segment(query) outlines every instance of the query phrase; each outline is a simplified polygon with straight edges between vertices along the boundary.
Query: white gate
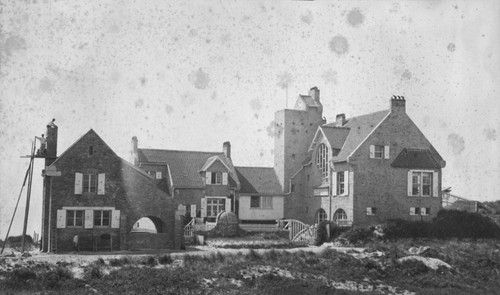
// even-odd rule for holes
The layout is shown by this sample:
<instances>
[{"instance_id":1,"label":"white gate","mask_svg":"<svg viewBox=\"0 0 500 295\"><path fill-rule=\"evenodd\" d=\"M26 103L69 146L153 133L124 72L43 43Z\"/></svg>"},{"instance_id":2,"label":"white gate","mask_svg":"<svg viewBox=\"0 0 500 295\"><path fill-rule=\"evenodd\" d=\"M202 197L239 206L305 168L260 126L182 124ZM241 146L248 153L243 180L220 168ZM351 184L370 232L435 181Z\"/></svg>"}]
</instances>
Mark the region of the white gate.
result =
<instances>
[{"instance_id":1,"label":"white gate","mask_svg":"<svg viewBox=\"0 0 500 295\"><path fill-rule=\"evenodd\" d=\"M289 231L289 239L293 242L305 242L314 243L317 236L317 229L316 225L308 225L298 220L292 219L286 219L284 220L278 220L278 227L284 230Z\"/></svg>"}]
</instances>

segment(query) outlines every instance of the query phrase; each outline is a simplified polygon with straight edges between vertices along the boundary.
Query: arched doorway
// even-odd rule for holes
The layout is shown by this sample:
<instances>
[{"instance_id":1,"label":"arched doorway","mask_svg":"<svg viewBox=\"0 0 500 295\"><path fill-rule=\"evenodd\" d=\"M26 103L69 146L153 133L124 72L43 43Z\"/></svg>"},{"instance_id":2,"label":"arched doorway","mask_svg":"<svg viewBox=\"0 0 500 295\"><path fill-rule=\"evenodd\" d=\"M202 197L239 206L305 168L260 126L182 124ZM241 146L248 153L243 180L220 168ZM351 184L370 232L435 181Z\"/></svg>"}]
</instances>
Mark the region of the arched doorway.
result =
<instances>
[{"instance_id":1,"label":"arched doorway","mask_svg":"<svg viewBox=\"0 0 500 295\"><path fill-rule=\"evenodd\" d=\"M327 215L324 209L321 208L317 210L315 214L315 224L319 224L321 222L325 220L327 220Z\"/></svg>"},{"instance_id":2,"label":"arched doorway","mask_svg":"<svg viewBox=\"0 0 500 295\"><path fill-rule=\"evenodd\" d=\"M162 233L163 231L163 221L157 217L151 216L146 216L137 220L134 224L132 228L131 232L136 233L140 232L149 233Z\"/></svg>"},{"instance_id":3,"label":"arched doorway","mask_svg":"<svg viewBox=\"0 0 500 295\"><path fill-rule=\"evenodd\" d=\"M340 226L347 225L348 218L346 213L343 209L339 209L335 211L333 218L333 220L336 224Z\"/></svg>"}]
</instances>

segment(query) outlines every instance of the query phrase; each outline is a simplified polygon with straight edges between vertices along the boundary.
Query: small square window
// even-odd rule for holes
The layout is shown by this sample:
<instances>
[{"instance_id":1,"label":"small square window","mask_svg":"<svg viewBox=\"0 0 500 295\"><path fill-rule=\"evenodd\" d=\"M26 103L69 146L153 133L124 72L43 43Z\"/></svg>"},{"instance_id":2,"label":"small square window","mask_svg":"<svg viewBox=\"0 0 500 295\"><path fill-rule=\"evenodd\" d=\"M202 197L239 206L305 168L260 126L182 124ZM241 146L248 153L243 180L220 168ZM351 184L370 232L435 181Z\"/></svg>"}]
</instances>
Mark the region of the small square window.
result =
<instances>
[{"instance_id":1,"label":"small square window","mask_svg":"<svg viewBox=\"0 0 500 295\"><path fill-rule=\"evenodd\" d=\"M158 172L156 172L156 179L161 179L162 177L162 172L160 171Z\"/></svg>"},{"instance_id":2,"label":"small square window","mask_svg":"<svg viewBox=\"0 0 500 295\"><path fill-rule=\"evenodd\" d=\"M374 207L367 207L366 215L376 215L376 208Z\"/></svg>"},{"instance_id":3,"label":"small square window","mask_svg":"<svg viewBox=\"0 0 500 295\"><path fill-rule=\"evenodd\" d=\"M250 204L250 208L259 208L260 206L260 196L251 196Z\"/></svg>"}]
</instances>

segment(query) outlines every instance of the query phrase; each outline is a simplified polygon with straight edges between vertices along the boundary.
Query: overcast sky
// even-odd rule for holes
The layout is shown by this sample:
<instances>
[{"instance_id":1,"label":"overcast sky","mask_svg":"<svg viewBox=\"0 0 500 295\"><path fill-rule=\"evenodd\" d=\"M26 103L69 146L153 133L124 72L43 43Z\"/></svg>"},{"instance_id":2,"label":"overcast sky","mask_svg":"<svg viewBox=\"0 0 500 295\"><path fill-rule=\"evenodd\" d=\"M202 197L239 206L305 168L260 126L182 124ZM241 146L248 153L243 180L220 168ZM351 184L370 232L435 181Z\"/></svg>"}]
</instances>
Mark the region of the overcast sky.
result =
<instances>
[{"instance_id":1,"label":"overcast sky","mask_svg":"<svg viewBox=\"0 0 500 295\"><path fill-rule=\"evenodd\" d=\"M32 138L44 132L46 123L54 117L59 128L59 155L92 127L117 154L128 160L131 136L137 135L141 148L152 148L221 151L223 141L231 141L234 165L273 166L272 124L275 111L294 104L296 97L315 85L320 88L325 117L331 122L339 112L351 117L389 108L389 100L392 95L404 95L407 101L407 112L447 162L443 175L443 185L457 195L483 201L500 199L500 115L500 1L221 1L1 1L0 62L0 204L0 238L4 239L29 160L19 157L29 153ZM42 190L42 160L36 160L28 234L40 231ZM21 234L25 200L23 196L11 234Z\"/></svg>"}]
</instances>

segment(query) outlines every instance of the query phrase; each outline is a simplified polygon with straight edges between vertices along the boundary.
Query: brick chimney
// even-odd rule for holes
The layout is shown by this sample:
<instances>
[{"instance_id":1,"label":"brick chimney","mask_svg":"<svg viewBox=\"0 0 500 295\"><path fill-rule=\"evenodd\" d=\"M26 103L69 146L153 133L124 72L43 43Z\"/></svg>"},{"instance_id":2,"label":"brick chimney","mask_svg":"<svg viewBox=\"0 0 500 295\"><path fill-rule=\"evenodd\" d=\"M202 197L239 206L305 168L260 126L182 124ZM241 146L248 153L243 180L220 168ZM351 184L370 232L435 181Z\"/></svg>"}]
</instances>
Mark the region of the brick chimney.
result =
<instances>
[{"instance_id":1,"label":"brick chimney","mask_svg":"<svg viewBox=\"0 0 500 295\"><path fill-rule=\"evenodd\" d=\"M140 165L139 164L138 157L138 140L136 136L133 136L131 142L131 162L136 166Z\"/></svg>"},{"instance_id":2,"label":"brick chimney","mask_svg":"<svg viewBox=\"0 0 500 295\"><path fill-rule=\"evenodd\" d=\"M405 100L404 96L394 95L391 98L391 112L405 113Z\"/></svg>"},{"instance_id":3,"label":"brick chimney","mask_svg":"<svg viewBox=\"0 0 500 295\"><path fill-rule=\"evenodd\" d=\"M346 123L346 118L344 113L340 113L342 114L337 114L336 117L336 126L341 127Z\"/></svg>"},{"instance_id":4,"label":"brick chimney","mask_svg":"<svg viewBox=\"0 0 500 295\"><path fill-rule=\"evenodd\" d=\"M311 96L318 104L320 101L320 90L315 86L311 88L309 92L309 96Z\"/></svg>"},{"instance_id":5,"label":"brick chimney","mask_svg":"<svg viewBox=\"0 0 500 295\"><path fill-rule=\"evenodd\" d=\"M223 143L223 151L226 157L230 159L231 159L231 146L229 141L227 141Z\"/></svg>"},{"instance_id":6,"label":"brick chimney","mask_svg":"<svg viewBox=\"0 0 500 295\"><path fill-rule=\"evenodd\" d=\"M54 119L53 118L52 122L47 125L46 134L46 155L45 164L46 166L50 166L55 160L57 156L57 152L58 132L58 126L56 126L53 122L56 120Z\"/></svg>"}]
</instances>

